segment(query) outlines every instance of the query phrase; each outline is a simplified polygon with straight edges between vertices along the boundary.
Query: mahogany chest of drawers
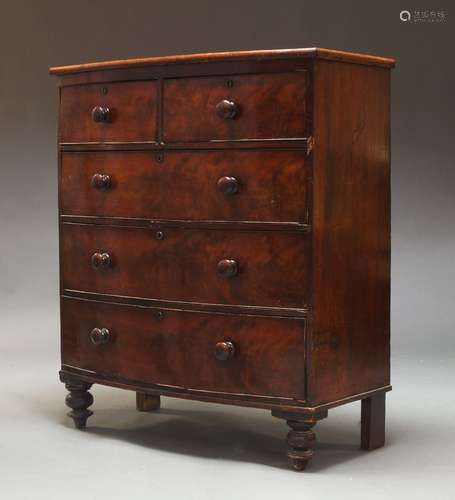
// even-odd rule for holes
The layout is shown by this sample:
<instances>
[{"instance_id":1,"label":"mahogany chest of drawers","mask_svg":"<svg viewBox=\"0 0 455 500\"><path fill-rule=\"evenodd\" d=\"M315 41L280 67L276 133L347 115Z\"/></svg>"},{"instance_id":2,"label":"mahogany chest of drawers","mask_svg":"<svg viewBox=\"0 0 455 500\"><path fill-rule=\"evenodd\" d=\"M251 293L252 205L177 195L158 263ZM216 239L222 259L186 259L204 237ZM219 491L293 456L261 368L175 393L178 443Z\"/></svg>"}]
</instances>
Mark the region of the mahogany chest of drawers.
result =
<instances>
[{"instance_id":1,"label":"mahogany chest of drawers","mask_svg":"<svg viewBox=\"0 0 455 500\"><path fill-rule=\"evenodd\" d=\"M312 456L315 440L312 428L334 406L362 400L361 448L370 450L384 444L385 394L389 389L390 213L390 71L393 59L322 49L304 49L203 54L142 59L50 68L59 80L59 195L62 377L70 394L65 399L77 428L84 428L94 399L88 390L95 383L136 391L139 411L159 409L160 395L267 409L289 423L288 456L294 468L302 471Z\"/></svg>"}]
</instances>

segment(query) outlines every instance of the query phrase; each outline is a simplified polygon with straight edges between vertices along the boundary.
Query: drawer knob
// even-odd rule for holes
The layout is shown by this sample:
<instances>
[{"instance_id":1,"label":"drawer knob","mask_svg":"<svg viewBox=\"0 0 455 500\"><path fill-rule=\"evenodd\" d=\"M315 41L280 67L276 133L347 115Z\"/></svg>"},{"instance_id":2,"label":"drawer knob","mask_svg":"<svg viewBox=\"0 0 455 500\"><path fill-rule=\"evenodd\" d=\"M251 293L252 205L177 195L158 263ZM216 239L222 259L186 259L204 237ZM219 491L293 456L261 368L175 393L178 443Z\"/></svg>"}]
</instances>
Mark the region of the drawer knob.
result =
<instances>
[{"instance_id":1,"label":"drawer knob","mask_svg":"<svg viewBox=\"0 0 455 500\"><path fill-rule=\"evenodd\" d=\"M90 333L90 338L91 342L95 345L99 345L106 344L109 342L110 338L110 333L108 329L106 328L94 328Z\"/></svg>"},{"instance_id":2,"label":"drawer knob","mask_svg":"<svg viewBox=\"0 0 455 500\"><path fill-rule=\"evenodd\" d=\"M215 358L221 361L225 361L231 358L235 355L235 348L234 344L230 341L224 341L216 343L215 348Z\"/></svg>"},{"instance_id":3,"label":"drawer knob","mask_svg":"<svg viewBox=\"0 0 455 500\"><path fill-rule=\"evenodd\" d=\"M92 267L95 269L106 269L110 267L112 263L111 258L109 254L105 252L97 252L92 255L91 261L92 263Z\"/></svg>"},{"instance_id":4,"label":"drawer knob","mask_svg":"<svg viewBox=\"0 0 455 500\"><path fill-rule=\"evenodd\" d=\"M91 186L95 189L102 191L107 190L111 187L111 179L109 175L105 174L101 174L97 173L98 174L94 174L91 180Z\"/></svg>"},{"instance_id":5,"label":"drawer knob","mask_svg":"<svg viewBox=\"0 0 455 500\"><path fill-rule=\"evenodd\" d=\"M222 176L217 182L217 187L219 191L226 195L231 195L237 193L239 188L239 181L234 177L226 176Z\"/></svg>"},{"instance_id":6,"label":"drawer knob","mask_svg":"<svg viewBox=\"0 0 455 500\"><path fill-rule=\"evenodd\" d=\"M92 118L94 122L99 123L106 123L110 121L111 119L111 111L109 107L103 106L95 106L92 110Z\"/></svg>"},{"instance_id":7,"label":"drawer knob","mask_svg":"<svg viewBox=\"0 0 455 500\"><path fill-rule=\"evenodd\" d=\"M225 278L230 278L236 276L238 273L238 265L236 261L232 259L223 259L218 262L217 267L217 272L220 277Z\"/></svg>"},{"instance_id":8,"label":"drawer knob","mask_svg":"<svg viewBox=\"0 0 455 500\"><path fill-rule=\"evenodd\" d=\"M239 112L239 106L235 102L228 100L224 99L216 105L216 110L219 117L223 119L233 119L237 117Z\"/></svg>"}]
</instances>

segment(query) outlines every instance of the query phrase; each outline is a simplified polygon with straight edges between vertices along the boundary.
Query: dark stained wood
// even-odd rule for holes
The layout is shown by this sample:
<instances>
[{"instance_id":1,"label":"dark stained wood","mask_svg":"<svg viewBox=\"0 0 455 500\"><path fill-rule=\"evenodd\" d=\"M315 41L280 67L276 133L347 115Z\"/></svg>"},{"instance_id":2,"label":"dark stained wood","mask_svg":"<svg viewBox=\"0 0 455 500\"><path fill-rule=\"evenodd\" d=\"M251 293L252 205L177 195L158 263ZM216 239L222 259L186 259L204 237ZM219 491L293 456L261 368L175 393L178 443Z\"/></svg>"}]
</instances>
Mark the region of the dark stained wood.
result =
<instances>
[{"instance_id":1,"label":"dark stained wood","mask_svg":"<svg viewBox=\"0 0 455 500\"><path fill-rule=\"evenodd\" d=\"M134 305L149 307L166 307L206 312L217 312L237 314L249 314L265 316L286 317L307 317L309 310L305 307L299 308L269 307L238 305L216 304L205 303L151 299L107 294L103 294L73 290L64 290L62 296L92 300L105 301L116 303Z\"/></svg>"},{"instance_id":2,"label":"dark stained wood","mask_svg":"<svg viewBox=\"0 0 455 500\"><path fill-rule=\"evenodd\" d=\"M305 253L306 234L297 232L207 230L168 228L163 231L129 227L114 227L74 224L63 224L61 228L62 284L64 289L149 298L210 303L300 308L304 307ZM219 276L217 271L219 261L224 259L237 261L238 274L228 279ZM110 268L92 269L92 257L94 253L110 255Z\"/></svg>"},{"instance_id":3,"label":"dark stained wood","mask_svg":"<svg viewBox=\"0 0 455 500\"><path fill-rule=\"evenodd\" d=\"M109 343L112 339L110 331L106 328L94 328L90 333L90 339L93 345L101 345Z\"/></svg>"},{"instance_id":4,"label":"dark stained wood","mask_svg":"<svg viewBox=\"0 0 455 500\"><path fill-rule=\"evenodd\" d=\"M224 77L204 77L164 80L163 127L163 139L165 143L178 142L225 141L244 139L257 140L276 138L303 138L307 136L305 111L306 71L299 72L255 75L244 75Z\"/></svg>"},{"instance_id":5,"label":"dark stained wood","mask_svg":"<svg viewBox=\"0 0 455 500\"><path fill-rule=\"evenodd\" d=\"M239 266L238 262L234 259L223 259L218 262L217 267L217 272L219 276L226 279L234 277L238 275L239 271Z\"/></svg>"},{"instance_id":6,"label":"dark stained wood","mask_svg":"<svg viewBox=\"0 0 455 500\"><path fill-rule=\"evenodd\" d=\"M141 392L136 392L136 407L138 411L143 412L148 412L155 411L160 409L160 396L158 395L149 394Z\"/></svg>"},{"instance_id":7,"label":"dark stained wood","mask_svg":"<svg viewBox=\"0 0 455 500\"><path fill-rule=\"evenodd\" d=\"M312 143L312 137L307 138L267 139L256 140L244 139L225 141L209 141L193 143L169 143L148 141L140 142L117 143L113 142L93 143L61 143L59 146L60 151L69 152L139 151L165 152L168 151L214 151L221 150L225 151L227 146L232 150L267 151L275 150L284 151L302 150L309 154Z\"/></svg>"},{"instance_id":8,"label":"dark stained wood","mask_svg":"<svg viewBox=\"0 0 455 500\"><path fill-rule=\"evenodd\" d=\"M390 73L385 69L322 61L316 61L314 73L314 148L313 152L314 180L312 226L312 256L313 318L308 339L309 399L316 405L389 384L390 328L390 147Z\"/></svg>"},{"instance_id":9,"label":"dark stained wood","mask_svg":"<svg viewBox=\"0 0 455 500\"><path fill-rule=\"evenodd\" d=\"M80 380L138 392L145 392L183 399L193 399L198 401L240 406L272 410L273 415L282 418L288 418L280 416L283 412L293 414L293 419L300 420L304 417L318 415L325 413L332 408L360 400L391 390L390 386L373 390L366 393L358 394L345 399L318 406L309 406L309 402L298 398L278 397L219 391L197 390L180 386L174 386L158 383L147 383L143 381L131 381L118 376L99 374L94 371L81 369L71 365L62 364L62 369L60 373L76 377Z\"/></svg>"},{"instance_id":10,"label":"dark stained wood","mask_svg":"<svg viewBox=\"0 0 455 500\"><path fill-rule=\"evenodd\" d=\"M154 80L145 82L129 82L106 84L81 85L62 88L60 96L60 115L59 126L60 142L103 142L154 141L156 137L157 84ZM94 109L101 106L110 109L107 120L94 121Z\"/></svg>"},{"instance_id":11,"label":"dark stained wood","mask_svg":"<svg viewBox=\"0 0 455 500\"><path fill-rule=\"evenodd\" d=\"M218 179L217 183L217 187L219 191L227 196L237 194L239 190L240 183L238 179L232 176L223 176Z\"/></svg>"},{"instance_id":12,"label":"dark stained wood","mask_svg":"<svg viewBox=\"0 0 455 500\"><path fill-rule=\"evenodd\" d=\"M112 217L61 215L60 220L67 223L72 223L91 224L105 226L134 227L142 227L160 229L168 227L187 229L212 229L214 230L227 229L254 231L290 231L309 232L311 228L307 223L287 222L253 221L205 220L145 219L139 218Z\"/></svg>"},{"instance_id":13,"label":"dark stained wood","mask_svg":"<svg viewBox=\"0 0 455 500\"><path fill-rule=\"evenodd\" d=\"M101 252L96 252L92 255L91 259L92 267L93 268L97 270L105 270L110 268L113 266L113 262L111 257L109 253L105 252L99 253Z\"/></svg>"},{"instance_id":14,"label":"dark stained wood","mask_svg":"<svg viewBox=\"0 0 455 500\"><path fill-rule=\"evenodd\" d=\"M156 406L160 395L268 409L289 423L288 456L294 468L303 471L314 450L313 426L330 408L362 399L362 449L374 449L384 444L385 392L390 390L390 339L390 70L392 59L314 48L277 51L259 51L166 57L51 68L60 78L59 161L62 318L62 379L69 387L72 416L81 428L90 413L90 383L100 383L138 392L138 410Z\"/></svg>"},{"instance_id":15,"label":"dark stained wood","mask_svg":"<svg viewBox=\"0 0 455 500\"><path fill-rule=\"evenodd\" d=\"M313 59L291 59L276 59L262 60L258 59L237 61L233 60L226 60L209 64L203 63L147 66L109 70L103 70L66 74L58 77L56 82L59 87L84 84L129 81L136 81L157 79L162 82L169 78L180 78L198 76L230 75L290 72L298 70L306 70L312 65Z\"/></svg>"},{"instance_id":16,"label":"dark stained wood","mask_svg":"<svg viewBox=\"0 0 455 500\"><path fill-rule=\"evenodd\" d=\"M199 62L206 63L227 60L233 60L238 61L254 59L259 60L265 59L269 60L279 58L283 59L292 58L315 58L342 61L360 64L393 67L395 63L395 59L366 54L347 52L338 50L321 48L298 48L300 49L260 50L208 53L174 55L121 60L55 67L50 68L49 73L59 75L109 69L133 68L142 66L155 65L192 64Z\"/></svg>"},{"instance_id":17,"label":"dark stained wood","mask_svg":"<svg viewBox=\"0 0 455 500\"><path fill-rule=\"evenodd\" d=\"M87 420L93 413L93 412L87 408L93 404L93 397L90 392L88 392L92 384L74 380L68 380L65 385L65 386L69 393L66 397L65 401L66 405L72 410L67 415L73 419L74 424L77 429L85 429Z\"/></svg>"},{"instance_id":18,"label":"dark stained wood","mask_svg":"<svg viewBox=\"0 0 455 500\"><path fill-rule=\"evenodd\" d=\"M215 357L220 361L226 361L230 359L234 356L236 352L236 348L233 342L229 341L223 341L215 344L215 348L214 353Z\"/></svg>"},{"instance_id":19,"label":"dark stained wood","mask_svg":"<svg viewBox=\"0 0 455 500\"><path fill-rule=\"evenodd\" d=\"M219 117L223 119L235 119L240 113L240 106L236 102L225 99L223 99L216 104L215 109ZM230 84L234 80L230 79L226 80L226 84ZM231 89L232 85L226 85Z\"/></svg>"},{"instance_id":20,"label":"dark stained wood","mask_svg":"<svg viewBox=\"0 0 455 500\"><path fill-rule=\"evenodd\" d=\"M214 151L208 152L172 152L168 153L130 152L66 153L62 154L60 195L62 214L119 217L162 219L241 221L276 221L305 222L307 217L305 153L301 151L275 152L241 151ZM228 195L219 181L226 176L238 180L237 192ZM109 176L109 181L102 182L104 176ZM157 160L158 153L162 155L161 160Z\"/></svg>"},{"instance_id":21,"label":"dark stained wood","mask_svg":"<svg viewBox=\"0 0 455 500\"><path fill-rule=\"evenodd\" d=\"M386 397L385 393L381 393L361 400L361 449L367 450L371 450L379 448L383 446L385 442L385 407Z\"/></svg>"},{"instance_id":22,"label":"dark stained wood","mask_svg":"<svg viewBox=\"0 0 455 500\"><path fill-rule=\"evenodd\" d=\"M160 310L69 299L62 299L62 360L64 364L74 366L104 375L119 376L132 381L139 380L150 383L157 382L196 389L274 396L294 397L304 399L304 320L267 318L165 310L163 315L157 315ZM235 346L235 355L224 361L219 361L215 355L215 345L221 341L231 341ZM90 339L90 332L94 327L108 328L113 340L103 345L93 345Z\"/></svg>"},{"instance_id":23,"label":"dark stained wood","mask_svg":"<svg viewBox=\"0 0 455 500\"><path fill-rule=\"evenodd\" d=\"M287 456L293 469L297 471L301 471L305 470L309 462L313 456L316 442L316 437L313 428L319 420L327 417L327 411L323 410L315 413L304 415L285 411L273 410L272 415L276 417L285 419L288 425L291 429L287 436L287 446L288 444Z\"/></svg>"},{"instance_id":24,"label":"dark stained wood","mask_svg":"<svg viewBox=\"0 0 455 500\"><path fill-rule=\"evenodd\" d=\"M288 449L287 454L293 468L298 471L302 471L306 469L307 464L314 454L313 448L314 449L316 438L315 434L312 429L316 423L315 421L304 421L288 420L287 423L291 429L287 436Z\"/></svg>"},{"instance_id":25,"label":"dark stained wood","mask_svg":"<svg viewBox=\"0 0 455 500\"><path fill-rule=\"evenodd\" d=\"M93 189L96 189L101 191L105 191L111 188L112 186L112 182L111 177L107 174L102 174L96 173L92 176L90 184ZM75 187L73 184L73 188Z\"/></svg>"},{"instance_id":26,"label":"dark stained wood","mask_svg":"<svg viewBox=\"0 0 455 500\"><path fill-rule=\"evenodd\" d=\"M109 123L115 120L115 111L108 107L104 106L96 106L92 108L92 118L94 122L99 123ZM101 92L104 93L106 92Z\"/></svg>"}]
</instances>

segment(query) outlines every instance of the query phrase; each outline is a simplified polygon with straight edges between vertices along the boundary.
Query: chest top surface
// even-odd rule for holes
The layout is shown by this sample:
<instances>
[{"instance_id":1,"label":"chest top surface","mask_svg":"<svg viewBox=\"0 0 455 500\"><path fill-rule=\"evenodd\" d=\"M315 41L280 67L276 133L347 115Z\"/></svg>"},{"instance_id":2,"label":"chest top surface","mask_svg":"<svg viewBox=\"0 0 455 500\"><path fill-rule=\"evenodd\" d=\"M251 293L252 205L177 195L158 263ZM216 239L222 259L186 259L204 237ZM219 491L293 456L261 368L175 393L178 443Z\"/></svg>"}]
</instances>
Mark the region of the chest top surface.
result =
<instances>
[{"instance_id":1,"label":"chest top surface","mask_svg":"<svg viewBox=\"0 0 455 500\"><path fill-rule=\"evenodd\" d=\"M51 67L50 74L60 75L101 70L132 68L146 66L158 66L180 64L187 64L232 61L248 61L274 59L320 59L347 62L386 67L393 67L396 61L392 58L377 56L367 54L313 47L307 48L238 51L202 53L147 57L121 60L117 60Z\"/></svg>"}]
</instances>

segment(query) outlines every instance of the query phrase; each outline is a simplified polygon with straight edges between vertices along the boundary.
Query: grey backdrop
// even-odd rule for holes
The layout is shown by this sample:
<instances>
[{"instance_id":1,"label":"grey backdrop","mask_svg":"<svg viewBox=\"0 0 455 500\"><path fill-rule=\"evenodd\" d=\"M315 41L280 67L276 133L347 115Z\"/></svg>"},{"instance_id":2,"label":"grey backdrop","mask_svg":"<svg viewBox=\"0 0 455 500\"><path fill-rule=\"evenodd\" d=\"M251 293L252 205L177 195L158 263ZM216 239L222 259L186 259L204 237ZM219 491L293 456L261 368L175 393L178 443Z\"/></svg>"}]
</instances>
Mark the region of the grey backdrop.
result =
<instances>
[{"instance_id":1,"label":"grey backdrop","mask_svg":"<svg viewBox=\"0 0 455 500\"><path fill-rule=\"evenodd\" d=\"M453 379L454 327L455 244L453 226L455 211L454 118L454 22L448 1L351 1L337 2L324 0L236 1L119 0L37 1L16 0L2 4L0 22L0 272L0 363L13 393L19 395L10 418L23 413L41 413L44 420L60 419L63 424L63 392L56 379L59 360L58 319L58 295L56 126L56 82L47 74L48 66L153 55L241 49L319 46L396 57L397 65L392 76L392 200L393 279L392 298L393 377L416 387L416 375L425 376L414 397L430 406L435 404L434 388ZM444 11L448 19L443 23L406 23L399 20L399 11L405 8ZM44 395L36 393L35 379L41 391L56 392L46 414L38 404ZM441 363L445 367L436 382L429 378ZM26 406L31 392L37 407ZM413 398L413 413L421 410ZM214 453L223 455L222 445ZM437 367L425 363L431 358Z\"/></svg>"}]
</instances>

